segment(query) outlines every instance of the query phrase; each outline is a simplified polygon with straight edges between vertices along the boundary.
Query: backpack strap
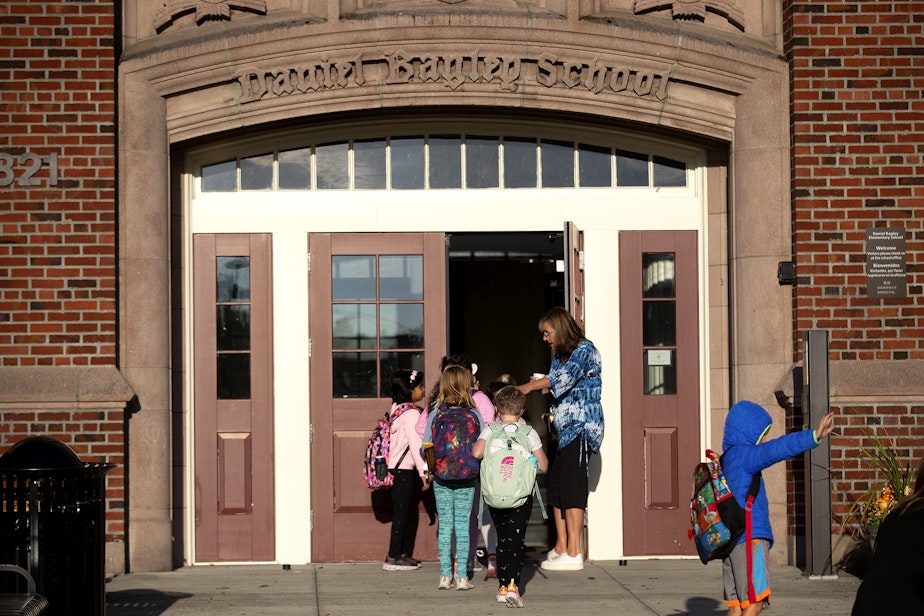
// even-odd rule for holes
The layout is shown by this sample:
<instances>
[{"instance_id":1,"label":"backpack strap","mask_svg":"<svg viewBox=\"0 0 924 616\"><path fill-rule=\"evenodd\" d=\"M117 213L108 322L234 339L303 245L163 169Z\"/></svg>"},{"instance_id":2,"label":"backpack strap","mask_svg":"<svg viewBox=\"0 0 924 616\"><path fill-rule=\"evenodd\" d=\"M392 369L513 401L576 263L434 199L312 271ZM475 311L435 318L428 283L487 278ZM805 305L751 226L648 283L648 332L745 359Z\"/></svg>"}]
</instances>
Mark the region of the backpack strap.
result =
<instances>
[{"instance_id":1,"label":"backpack strap","mask_svg":"<svg viewBox=\"0 0 924 616\"><path fill-rule=\"evenodd\" d=\"M402 454L393 468L397 470L400 465L403 461L405 457L409 452L410 448L409 444Z\"/></svg>"},{"instance_id":2,"label":"backpack strap","mask_svg":"<svg viewBox=\"0 0 924 616\"><path fill-rule=\"evenodd\" d=\"M746 553L747 571L753 571L752 517L753 505L760 487L761 473L759 472L752 477L752 481L748 491L745 509L746 523ZM753 582L753 576L749 575L747 588L749 603L756 603L756 593Z\"/></svg>"}]
</instances>

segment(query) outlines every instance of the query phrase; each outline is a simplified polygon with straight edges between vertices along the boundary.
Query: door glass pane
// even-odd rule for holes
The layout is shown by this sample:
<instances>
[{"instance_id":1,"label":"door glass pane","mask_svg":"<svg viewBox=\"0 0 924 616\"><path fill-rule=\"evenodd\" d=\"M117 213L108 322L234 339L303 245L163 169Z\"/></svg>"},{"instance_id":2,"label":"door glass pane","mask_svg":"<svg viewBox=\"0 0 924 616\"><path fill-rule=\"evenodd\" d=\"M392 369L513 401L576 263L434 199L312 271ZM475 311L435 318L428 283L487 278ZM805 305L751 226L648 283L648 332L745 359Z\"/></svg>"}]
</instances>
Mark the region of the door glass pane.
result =
<instances>
[{"instance_id":1,"label":"door glass pane","mask_svg":"<svg viewBox=\"0 0 924 616\"><path fill-rule=\"evenodd\" d=\"M216 258L217 302L249 301L250 297L249 292L249 257L243 256L222 256Z\"/></svg>"},{"instance_id":2,"label":"door glass pane","mask_svg":"<svg viewBox=\"0 0 924 616\"><path fill-rule=\"evenodd\" d=\"M356 189L386 189L386 143L384 139L376 139L378 140L358 141L354 142L354 185Z\"/></svg>"},{"instance_id":3,"label":"door glass pane","mask_svg":"<svg viewBox=\"0 0 924 616\"><path fill-rule=\"evenodd\" d=\"M356 352L354 353L333 353L332 367L333 371L333 396L340 398L367 397L376 397L377 393L376 362L376 352Z\"/></svg>"},{"instance_id":4,"label":"door glass pane","mask_svg":"<svg viewBox=\"0 0 924 616\"><path fill-rule=\"evenodd\" d=\"M506 188L537 187L537 180L536 141L531 139L506 138L504 142L504 182Z\"/></svg>"},{"instance_id":5,"label":"door glass pane","mask_svg":"<svg viewBox=\"0 0 924 616\"><path fill-rule=\"evenodd\" d=\"M681 187L686 186L686 165L682 162L672 160L655 156L653 159L653 185L656 187Z\"/></svg>"},{"instance_id":6,"label":"door glass pane","mask_svg":"<svg viewBox=\"0 0 924 616\"><path fill-rule=\"evenodd\" d=\"M374 300L376 296L375 265L375 257L362 255L332 256L332 297L333 301L356 300Z\"/></svg>"},{"instance_id":7,"label":"door glass pane","mask_svg":"<svg viewBox=\"0 0 924 616\"><path fill-rule=\"evenodd\" d=\"M250 350L250 304L242 305L217 305L217 317L216 321L217 337L217 347L218 351L237 350Z\"/></svg>"},{"instance_id":8,"label":"door glass pane","mask_svg":"<svg viewBox=\"0 0 924 616\"><path fill-rule=\"evenodd\" d=\"M676 340L675 301L669 301L643 301L643 343L644 347L661 346L675 346Z\"/></svg>"},{"instance_id":9,"label":"door glass pane","mask_svg":"<svg viewBox=\"0 0 924 616\"><path fill-rule=\"evenodd\" d=\"M421 300L423 296L423 271L421 255L384 255L380 258L379 267L380 283L379 297L383 300Z\"/></svg>"},{"instance_id":10,"label":"door glass pane","mask_svg":"<svg viewBox=\"0 0 924 616\"><path fill-rule=\"evenodd\" d=\"M311 148L278 152L278 169L279 177L278 182L280 190L297 190L302 189L306 190L311 188Z\"/></svg>"},{"instance_id":11,"label":"door glass pane","mask_svg":"<svg viewBox=\"0 0 924 616\"><path fill-rule=\"evenodd\" d=\"M617 151L616 165L617 177L617 186L622 187L645 187L649 186L648 173L648 157L644 154L640 154L624 151Z\"/></svg>"},{"instance_id":12,"label":"door glass pane","mask_svg":"<svg viewBox=\"0 0 924 616\"><path fill-rule=\"evenodd\" d=\"M203 167L202 170L202 191L235 191L237 187L237 162L235 160L225 162Z\"/></svg>"},{"instance_id":13,"label":"door glass pane","mask_svg":"<svg viewBox=\"0 0 924 616\"><path fill-rule=\"evenodd\" d=\"M612 187L611 160L611 153L609 148L581 144L578 151L579 161L579 179L581 187Z\"/></svg>"},{"instance_id":14,"label":"door glass pane","mask_svg":"<svg viewBox=\"0 0 924 616\"><path fill-rule=\"evenodd\" d=\"M429 185L431 189L450 188L461 188L461 171L462 167L461 148L461 137L457 136L431 136L429 140ZM496 169L496 154L495 156L495 171Z\"/></svg>"},{"instance_id":15,"label":"door glass pane","mask_svg":"<svg viewBox=\"0 0 924 616\"><path fill-rule=\"evenodd\" d=\"M222 353L217 355L217 398L222 400L239 399L250 399L250 353L232 354Z\"/></svg>"},{"instance_id":16,"label":"door glass pane","mask_svg":"<svg viewBox=\"0 0 924 616\"><path fill-rule=\"evenodd\" d=\"M499 188L499 139L495 137L467 137L465 143L466 184L467 188Z\"/></svg>"},{"instance_id":17,"label":"door glass pane","mask_svg":"<svg viewBox=\"0 0 924 616\"><path fill-rule=\"evenodd\" d=\"M651 349L643 351L644 375L644 394L649 395L673 395L677 393L676 380L675 350L671 349Z\"/></svg>"},{"instance_id":18,"label":"door glass pane","mask_svg":"<svg viewBox=\"0 0 924 616\"><path fill-rule=\"evenodd\" d=\"M542 171L542 187L574 187L574 152L573 143L542 141L540 145L540 152Z\"/></svg>"},{"instance_id":19,"label":"door glass pane","mask_svg":"<svg viewBox=\"0 0 924 616\"><path fill-rule=\"evenodd\" d=\"M643 271L642 276L643 298L671 298L675 296L675 253L643 253L642 258Z\"/></svg>"},{"instance_id":20,"label":"door glass pane","mask_svg":"<svg viewBox=\"0 0 924 616\"><path fill-rule=\"evenodd\" d=\"M423 333L424 329L423 316L423 304L419 303L411 304L384 304L380 304L380 346L384 349L397 349L420 348L424 347Z\"/></svg>"},{"instance_id":21,"label":"door glass pane","mask_svg":"<svg viewBox=\"0 0 924 616\"><path fill-rule=\"evenodd\" d=\"M383 398L390 398L391 394L390 390L392 378L398 370L407 369L414 369L422 371L424 366L424 357L423 353L417 352L389 352L387 353L382 353L380 359L380 370L382 377L381 381L382 385L379 396Z\"/></svg>"},{"instance_id":22,"label":"door glass pane","mask_svg":"<svg viewBox=\"0 0 924 616\"><path fill-rule=\"evenodd\" d=\"M323 144L316 147L317 190L333 189L349 189L349 147L347 142L338 142L337 143Z\"/></svg>"},{"instance_id":23,"label":"door glass pane","mask_svg":"<svg viewBox=\"0 0 924 616\"><path fill-rule=\"evenodd\" d=\"M246 158L240 160L241 178L241 190L268 190L272 189L273 177L273 153L259 156Z\"/></svg>"},{"instance_id":24,"label":"door glass pane","mask_svg":"<svg viewBox=\"0 0 924 616\"><path fill-rule=\"evenodd\" d=\"M408 137L406 138L391 138L391 172L393 189L424 189L424 137Z\"/></svg>"},{"instance_id":25,"label":"door glass pane","mask_svg":"<svg viewBox=\"0 0 924 616\"><path fill-rule=\"evenodd\" d=\"M333 304L332 312L333 349L374 349L376 345L376 317L374 304Z\"/></svg>"}]
</instances>

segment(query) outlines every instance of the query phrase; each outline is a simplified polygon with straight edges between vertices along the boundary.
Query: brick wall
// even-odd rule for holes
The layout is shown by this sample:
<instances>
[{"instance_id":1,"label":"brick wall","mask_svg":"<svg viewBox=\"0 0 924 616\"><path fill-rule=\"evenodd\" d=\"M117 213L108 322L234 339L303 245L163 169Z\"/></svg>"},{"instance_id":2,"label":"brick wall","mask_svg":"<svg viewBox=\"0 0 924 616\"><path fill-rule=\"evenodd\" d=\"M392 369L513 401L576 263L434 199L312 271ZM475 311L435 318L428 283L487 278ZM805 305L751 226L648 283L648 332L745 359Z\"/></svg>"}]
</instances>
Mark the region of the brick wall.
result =
<instances>
[{"instance_id":1,"label":"brick wall","mask_svg":"<svg viewBox=\"0 0 924 616\"><path fill-rule=\"evenodd\" d=\"M0 454L27 435L49 434L68 444L86 462L105 462L118 465L106 478L108 541L124 541L125 521L123 405L80 402L79 398L47 403L17 397L9 384L29 379L30 372L54 367L70 376L81 368L113 368L116 364L116 146L115 29L114 2L4 0L0 5L0 263L0 371L5 370L0 415ZM63 381L54 373L42 372L42 377L31 382L38 401Z\"/></svg>"},{"instance_id":2,"label":"brick wall","mask_svg":"<svg viewBox=\"0 0 924 616\"><path fill-rule=\"evenodd\" d=\"M0 210L0 362L5 366L114 365L116 360L115 82L113 3L105 2L37 2L33 0L4 0L0 10L0 200L11 205Z\"/></svg>"},{"instance_id":3,"label":"brick wall","mask_svg":"<svg viewBox=\"0 0 924 616\"><path fill-rule=\"evenodd\" d=\"M912 365L905 373L923 375L915 362L924 359L924 273L920 272L924 253L924 17L920 3L901 2L786 1L784 7L784 45L791 68L792 206L793 252L798 280L794 290L794 362L802 361L801 339L807 329L826 329L830 335L829 357L832 363ZM836 526L854 498L878 481L860 460L860 449L871 447L873 436L894 441L899 455L915 464L924 453L924 378L896 397L887 383L877 395L874 383L856 383L856 389L866 388L869 395L831 400L838 413L838 436L832 437L833 505ZM866 230L871 227L902 227L906 230L907 297L902 299L871 298L867 294L866 259Z\"/></svg>"}]
</instances>

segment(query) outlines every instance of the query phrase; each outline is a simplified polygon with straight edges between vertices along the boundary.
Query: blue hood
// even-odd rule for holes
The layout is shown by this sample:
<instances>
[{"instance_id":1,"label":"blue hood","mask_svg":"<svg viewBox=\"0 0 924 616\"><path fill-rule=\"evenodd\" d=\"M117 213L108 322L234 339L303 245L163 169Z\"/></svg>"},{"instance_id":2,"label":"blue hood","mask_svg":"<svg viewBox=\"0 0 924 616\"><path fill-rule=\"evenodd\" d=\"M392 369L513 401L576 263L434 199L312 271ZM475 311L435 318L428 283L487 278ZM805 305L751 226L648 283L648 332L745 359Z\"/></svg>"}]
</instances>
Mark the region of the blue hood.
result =
<instances>
[{"instance_id":1,"label":"blue hood","mask_svg":"<svg viewBox=\"0 0 924 616\"><path fill-rule=\"evenodd\" d=\"M760 438L772 424L772 420L768 412L758 404L744 400L733 405L730 409L725 422L722 450L726 451L734 445L756 445Z\"/></svg>"}]
</instances>

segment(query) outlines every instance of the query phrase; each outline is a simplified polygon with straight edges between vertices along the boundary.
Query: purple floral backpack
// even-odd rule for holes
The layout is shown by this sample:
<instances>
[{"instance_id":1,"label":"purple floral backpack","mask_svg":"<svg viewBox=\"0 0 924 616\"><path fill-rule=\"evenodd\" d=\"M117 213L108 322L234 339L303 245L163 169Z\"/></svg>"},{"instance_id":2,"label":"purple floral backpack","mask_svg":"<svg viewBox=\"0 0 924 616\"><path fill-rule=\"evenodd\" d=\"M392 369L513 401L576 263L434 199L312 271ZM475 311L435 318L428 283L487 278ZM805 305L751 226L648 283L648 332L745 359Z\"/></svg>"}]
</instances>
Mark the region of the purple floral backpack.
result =
<instances>
[{"instance_id":1,"label":"purple floral backpack","mask_svg":"<svg viewBox=\"0 0 924 616\"><path fill-rule=\"evenodd\" d=\"M477 413L474 409L441 405L432 424L432 439L436 461L435 474L439 480L468 480L478 478L480 469L480 462L471 456L472 449L480 434L481 426Z\"/></svg>"}]
</instances>

